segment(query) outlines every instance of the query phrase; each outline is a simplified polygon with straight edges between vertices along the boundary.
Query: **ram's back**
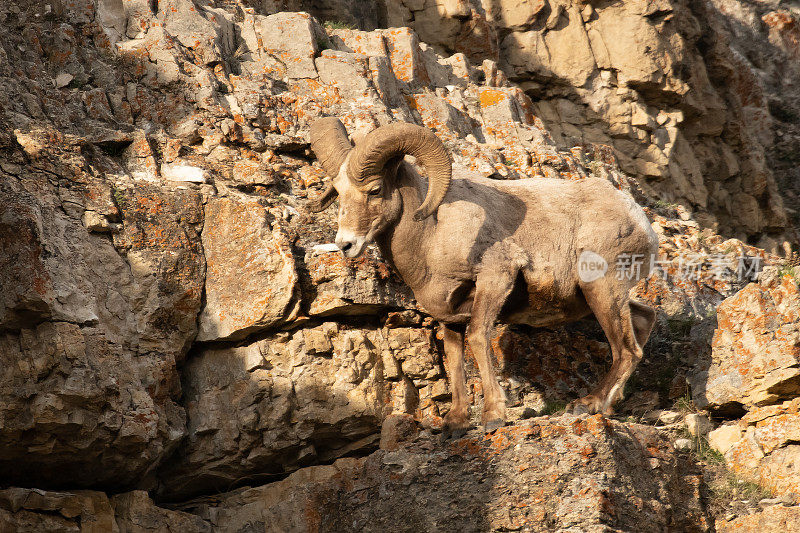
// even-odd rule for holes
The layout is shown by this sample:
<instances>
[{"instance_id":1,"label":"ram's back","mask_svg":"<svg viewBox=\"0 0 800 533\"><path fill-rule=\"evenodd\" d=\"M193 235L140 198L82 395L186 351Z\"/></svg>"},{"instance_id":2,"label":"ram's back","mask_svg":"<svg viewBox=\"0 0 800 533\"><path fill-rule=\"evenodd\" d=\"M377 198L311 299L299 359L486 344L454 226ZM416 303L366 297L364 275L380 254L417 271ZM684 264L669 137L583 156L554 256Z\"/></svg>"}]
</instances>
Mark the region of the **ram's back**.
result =
<instances>
[{"instance_id":1,"label":"ram's back","mask_svg":"<svg viewBox=\"0 0 800 533\"><path fill-rule=\"evenodd\" d=\"M582 252L589 251L601 256L612 270L619 256L638 254L645 260L641 275L647 275L650 255L656 253L658 240L641 208L627 195L617 190L607 181L594 178L581 180L539 179L504 181L479 178L454 179L450 191L439 209L436 233L438 258L430 263L450 275L464 279L474 279L481 268L504 268L503 260L523 262L518 283L510 297L504 315L508 321L542 325L566 321L585 315L588 310L581 295L578 259Z\"/></svg>"}]
</instances>

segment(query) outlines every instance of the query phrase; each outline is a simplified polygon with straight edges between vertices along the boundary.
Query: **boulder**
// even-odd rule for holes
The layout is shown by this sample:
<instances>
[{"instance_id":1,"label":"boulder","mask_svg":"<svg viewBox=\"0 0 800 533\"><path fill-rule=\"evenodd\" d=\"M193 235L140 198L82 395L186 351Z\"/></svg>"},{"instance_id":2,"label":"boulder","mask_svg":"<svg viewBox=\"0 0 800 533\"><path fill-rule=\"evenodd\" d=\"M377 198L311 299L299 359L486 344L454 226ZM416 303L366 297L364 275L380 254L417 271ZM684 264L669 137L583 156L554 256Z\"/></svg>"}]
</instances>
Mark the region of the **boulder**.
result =
<instances>
[{"instance_id":1,"label":"boulder","mask_svg":"<svg viewBox=\"0 0 800 533\"><path fill-rule=\"evenodd\" d=\"M232 15L221 9L216 9L209 7L201 7L191 0L166 0L160 4L157 15L161 21L166 32L175 38L186 48L193 51L201 64L206 65L221 61L235 50L235 35Z\"/></svg>"},{"instance_id":2,"label":"boulder","mask_svg":"<svg viewBox=\"0 0 800 533\"><path fill-rule=\"evenodd\" d=\"M255 199L228 197L211 199L205 207L205 222L202 234L203 247L207 262L207 271L205 289L205 305L200 316L198 340L205 341L242 338L258 330L269 329L293 320L299 312L297 274L290 244L285 232L277 222L270 223L270 217L266 209Z\"/></svg>"},{"instance_id":3,"label":"boulder","mask_svg":"<svg viewBox=\"0 0 800 533\"><path fill-rule=\"evenodd\" d=\"M314 56L319 51L318 39L323 33L317 22L308 13L300 12L282 12L264 17L258 17L255 22L255 30L264 53L277 59L285 70L285 75L290 78L317 78L317 73L314 63Z\"/></svg>"},{"instance_id":4,"label":"boulder","mask_svg":"<svg viewBox=\"0 0 800 533\"><path fill-rule=\"evenodd\" d=\"M707 371L699 373L692 378L693 399L698 406L721 410L764 406L797 396L800 391L800 290L795 280L790 276L764 277L761 283L752 283L720 304L717 310L718 327L712 342L712 361Z\"/></svg>"},{"instance_id":5,"label":"boulder","mask_svg":"<svg viewBox=\"0 0 800 533\"><path fill-rule=\"evenodd\" d=\"M737 475L754 482L779 495L793 493L800 494L800 446L796 443L800 441L800 397L780 405L774 405L754 409L737 422L724 425L709 434L709 441L716 450L723 454L729 466Z\"/></svg>"},{"instance_id":6,"label":"boulder","mask_svg":"<svg viewBox=\"0 0 800 533\"><path fill-rule=\"evenodd\" d=\"M370 80L368 58L360 54L329 50L324 50L321 55L314 61L318 71L320 81L337 87L342 97L353 100L369 96L369 92L372 87Z\"/></svg>"},{"instance_id":7,"label":"boulder","mask_svg":"<svg viewBox=\"0 0 800 533\"><path fill-rule=\"evenodd\" d=\"M420 115L425 126L432 129L443 136L465 137L473 133L472 125L470 118L450 104L446 99L430 94L413 95L412 106Z\"/></svg>"},{"instance_id":8,"label":"boulder","mask_svg":"<svg viewBox=\"0 0 800 533\"><path fill-rule=\"evenodd\" d=\"M381 32L384 37L392 68L397 79L416 86L428 84L429 80L427 72L424 68L419 47L419 39L415 32L407 28L392 28Z\"/></svg>"},{"instance_id":9,"label":"boulder","mask_svg":"<svg viewBox=\"0 0 800 533\"><path fill-rule=\"evenodd\" d=\"M410 290L385 263L377 259L368 251L364 257L353 260L344 258L338 250L326 250L323 245L318 245L307 250L303 260L312 285L306 288L309 302L308 312L310 316L367 315L383 309L416 307Z\"/></svg>"}]
</instances>

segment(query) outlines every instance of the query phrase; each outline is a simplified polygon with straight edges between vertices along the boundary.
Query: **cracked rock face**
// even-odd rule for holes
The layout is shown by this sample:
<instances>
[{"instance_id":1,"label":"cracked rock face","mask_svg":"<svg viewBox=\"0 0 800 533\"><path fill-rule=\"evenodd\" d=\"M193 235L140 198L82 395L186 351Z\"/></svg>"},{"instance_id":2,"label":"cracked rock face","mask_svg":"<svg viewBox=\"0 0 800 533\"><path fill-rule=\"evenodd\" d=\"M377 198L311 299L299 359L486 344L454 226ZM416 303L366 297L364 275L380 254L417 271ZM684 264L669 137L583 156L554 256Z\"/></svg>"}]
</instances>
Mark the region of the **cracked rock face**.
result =
<instances>
[{"instance_id":1,"label":"cracked rock face","mask_svg":"<svg viewBox=\"0 0 800 533\"><path fill-rule=\"evenodd\" d=\"M612 146L623 170L636 178L652 193L670 198L695 212L703 225L731 229L734 236L777 234L789 224L782 203L797 204L797 190L791 185L793 172L786 166L788 150L797 145L796 121L787 117L797 111L797 84L787 83L797 71L797 15L770 3L724 0L701 4L677 0L608 3L571 0L513 1L496 0L430 1L394 0L387 2L387 25L412 27L424 41L442 53L463 52L473 61L491 58L535 100L534 111L546 125L557 145L569 147L579 143L600 143ZM464 34L483 26L489 29L464 40ZM475 47L474 39L484 35L488 45Z\"/></svg>"},{"instance_id":2,"label":"cracked rock face","mask_svg":"<svg viewBox=\"0 0 800 533\"><path fill-rule=\"evenodd\" d=\"M341 458L332 464L302 468L284 480L260 487L246 488L181 504L179 511L156 506L142 490L108 496L94 491L57 492L15 488L0 491L0 525L19 531L68 530L79 525L89 531L125 531L148 530L189 532L262 530L303 531L384 531L388 528L410 531L437 529L452 531L522 530L543 531L580 527L583 531L634 531L646 516L649 526L660 530L709 531L711 526L702 508L699 474L685 456L676 456L668 441L652 428L635 424L627 426L598 417L567 417L537 418L500 429L492 435L469 434L464 438L443 443L429 435L416 437L389 450L380 450L362 458Z\"/></svg>"},{"instance_id":3,"label":"cracked rock face","mask_svg":"<svg viewBox=\"0 0 800 533\"><path fill-rule=\"evenodd\" d=\"M717 309L718 326L712 342L712 363L706 372L697 376L694 386L695 400L700 406L720 410L742 408L749 409L773 404L800 396L800 292L796 283L790 276L763 277L761 283L748 285L734 296L725 300Z\"/></svg>"},{"instance_id":4,"label":"cracked rock face","mask_svg":"<svg viewBox=\"0 0 800 533\"><path fill-rule=\"evenodd\" d=\"M735 422L722 425L709 434L709 441L716 450L723 454L731 469L743 478L756 482L779 496L800 492L800 470L797 466L800 459L800 450L798 429L800 422L798 411L798 399L779 404L754 409Z\"/></svg>"},{"instance_id":5,"label":"cracked rock face","mask_svg":"<svg viewBox=\"0 0 800 533\"><path fill-rule=\"evenodd\" d=\"M205 220L202 243L207 263L205 294L205 305L199 319L198 341L231 340L243 338L252 332L271 328L294 320L298 314L297 285L298 278L288 237L279 225L269 223L267 210L255 200L243 201L232 198L220 198L209 201L205 207Z\"/></svg>"},{"instance_id":6,"label":"cracked rock face","mask_svg":"<svg viewBox=\"0 0 800 533\"><path fill-rule=\"evenodd\" d=\"M188 417L188 438L177 454L166 465L161 477L165 486L162 491L173 497L191 495L210 490L225 490L244 476L282 473L307 464L327 461L355 450L374 446L391 389L383 374L383 357L391 358L384 331L345 328L329 322L316 327L278 334L252 344L234 348L208 348L196 354L183 370L184 403Z\"/></svg>"},{"instance_id":7,"label":"cracked rock face","mask_svg":"<svg viewBox=\"0 0 800 533\"><path fill-rule=\"evenodd\" d=\"M363 459L343 458L331 465L305 468L284 480L264 487L235 491L209 503L199 502L183 507L205 518L222 531L239 531L245 525L303 531L384 531L389 528L411 531L438 529L449 531L525 530L548 531L580 526L584 531L634 530L645 515L651 527L702 532L710 528L701 509L698 476L654 430L641 426L622 427L597 417L578 419L567 416L550 420L538 418L502 428L492 435L473 435L441 444L423 436L392 451L381 450Z\"/></svg>"},{"instance_id":8,"label":"cracked rock face","mask_svg":"<svg viewBox=\"0 0 800 533\"><path fill-rule=\"evenodd\" d=\"M79 486L133 484L150 475L161 459L173 450L185 433L185 413L177 403L181 388L174 361L183 357L196 332L194 317L199 310L204 262L194 225L200 223L199 205L186 191L154 197L141 190L129 196L119 192L119 208L108 199L108 189L85 174L64 191L42 171L19 169L19 174L4 174L0 188L4 201L0 233L4 246L2 328L2 384L0 390L2 468L8 480L35 480L47 484L69 480ZM81 210L88 204L118 220L121 216L128 221L114 243L103 233L89 232L81 223Z\"/></svg>"},{"instance_id":9,"label":"cracked rock face","mask_svg":"<svg viewBox=\"0 0 800 533\"><path fill-rule=\"evenodd\" d=\"M381 125L402 120L431 128L449 148L456 172L500 179L603 177L644 205L660 237L666 275L643 283L637 294L673 320L702 317L743 285L733 277L740 254L771 263L785 222L762 149L770 130L763 90L735 53L709 38L734 29L707 24L711 13L679 2L623 3L518 2L386 1L386 13L365 2L137 1L101 0L66 3L59 0L0 6L0 156L0 479L25 487L0 490L0 530L236 531L268 520L290 528L383 529L413 500L417 515L403 517L416 526L448 519L462 527L631 529L643 515L663 529L707 530L699 480L664 438L645 428L592 418L542 418L440 445L431 438L451 406L439 332L405 285L373 249L357 260L344 259L334 248L336 208L312 216L305 207L328 180L308 149L308 128L319 116L340 116L354 142ZM774 372L740 376L747 389L706 388L709 406L740 405L770 409L728 431L731 462L754 442L769 459L754 467L791 485L795 445L792 346L796 286L752 284L722 305L708 384L749 358ZM590 324L544 330L498 325L491 344L511 410L522 412L585 395L610 363L607 342ZM773 15L765 23L780 54L793 54L791 20ZM177 511L159 507L147 496L172 501L264 483ZM422 436L377 452L382 423L403 420L396 433ZM468 392L478 414L483 388L467 353ZM695 279L678 280L678 269L694 256L707 258ZM318 18L359 22L361 30L322 25ZM707 257L720 254L721 277L712 277ZM728 236L760 240L769 252Z\"/></svg>"},{"instance_id":10,"label":"cracked rock face","mask_svg":"<svg viewBox=\"0 0 800 533\"><path fill-rule=\"evenodd\" d=\"M765 272L760 283L749 285L719 306L718 315L719 326L714 335L712 361L708 370L696 375L698 399L710 408L722 412L733 409L746 412L740 419L720 426L709 434L710 444L724 456L729 465L738 475L755 481L779 495L800 492L800 431L798 376L799 340L797 331L800 308L797 283L791 276Z\"/></svg>"}]
</instances>

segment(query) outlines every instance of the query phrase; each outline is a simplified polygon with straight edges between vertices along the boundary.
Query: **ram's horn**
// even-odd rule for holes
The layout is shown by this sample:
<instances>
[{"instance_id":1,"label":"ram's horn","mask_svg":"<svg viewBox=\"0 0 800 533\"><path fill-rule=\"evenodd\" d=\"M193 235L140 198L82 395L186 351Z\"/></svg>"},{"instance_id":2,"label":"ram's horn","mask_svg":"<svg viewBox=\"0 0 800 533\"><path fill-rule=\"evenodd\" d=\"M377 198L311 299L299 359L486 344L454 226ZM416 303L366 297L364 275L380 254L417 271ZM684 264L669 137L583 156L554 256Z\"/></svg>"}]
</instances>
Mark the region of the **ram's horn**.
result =
<instances>
[{"instance_id":1,"label":"ram's horn","mask_svg":"<svg viewBox=\"0 0 800 533\"><path fill-rule=\"evenodd\" d=\"M318 120L312 124L310 131L311 148L328 176L335 178L338 174L340 169L352 147L347 135L346 129L339 119L335 117L327 117ZM314 212L322 211L330 205L338 194L333 185L329 184L322 195L308 204L308 209Z\"/></svg>"},{"instance_id":2,"label":"ram's horn","mask_svg":"<svg viewBox=\"0 0 800 533\"><path fill-rule=\"evenodd\" d=\"M310 129L310 137L311 147L318 160L330 177L336 177L342 164L352 147L344 126L337 117L327 117L315 121Z\"/></svg>"},{"instance_id":3,"label":"ram's horn","mask_svg":"<svg viewBox=\"0 0 800 533\"><path fill-rule=\"evenodd\" d=\"M452 164L448 153L444 145L432 131L426 128L406 123L396 123L380 127L370 133L354 148L348 164L348 176L358 184L380 174L384 166L390 159L404 155L412 155L427 171L429 185L425 200L414 214L415 220L420 220L434 213L446 195L452 176Z\"/></svg>"}]
</instances>

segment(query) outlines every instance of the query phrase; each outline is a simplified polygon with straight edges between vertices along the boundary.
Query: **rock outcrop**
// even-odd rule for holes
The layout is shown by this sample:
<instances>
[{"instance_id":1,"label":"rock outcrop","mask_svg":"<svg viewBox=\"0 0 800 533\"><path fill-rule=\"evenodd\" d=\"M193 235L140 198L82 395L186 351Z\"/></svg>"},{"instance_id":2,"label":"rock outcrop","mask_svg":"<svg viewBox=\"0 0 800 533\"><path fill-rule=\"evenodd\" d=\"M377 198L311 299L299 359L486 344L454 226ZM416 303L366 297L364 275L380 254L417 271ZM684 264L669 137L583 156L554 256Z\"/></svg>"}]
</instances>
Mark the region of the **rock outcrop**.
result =
<instances>
[{"instance_id":1,"label":"rock outcrop","mask_svg":"<svg viewBox=\"0 0 800 533\"><path fill-rule=\"evenodd\" d=\"M695 401L721 413L745 413L739 420L723 425L708 434L712 446L722 454L735 472L744 478L751 479L779 494L800 493L800 450L798 429L800 425L798 380L800 305L797 281L791 275L780 275L770 270L764 273L760 284L750 284L718 307L719 326L713 340L712 362L708 370L696 375Z\"/></svg>"},{"instance_id":2,"label":"rock outcrop","mask_svg":"<svg viewBox=\"0 0 800 533\"><path fill-rule=\"evenodd\" d=\"M416 437L390 451L380 450L363 458L343 458L330 465L306 467L278 482L199 499L181 505L182 512L156 507L142 490L109 497L93 491L62 493L13 488L0 492L0 525L19 531L64 530L80 527L82 531L141 531L145 530L193 532L280 531L429 531L552 530L580 527L583 531L635 530L645 517L649 526L661 530L708 531L711 525L703 510L700 473L653 428L608 421L599 416L578 418L567 416L559 418L536 418L503 428L491 435L473 435L443 443L429 434Z\"/></svg>"},{"instance_id":3,"label":"rock outcrop","mask_svg":"<svg viewBox=\"0 0 800 533\"><path fill-rule=\"evenodd\" d=\"M175 533L182 532L204 533L212 531L210 524L198 517L188 513L157 507L144 491L135 491L119 494L109 498L105 493L87 490L65 492L11 487L0 491L0 530L19 533L79 531L83 533L114 533L156 531Z\"/></svg>"},{"instance_id":4,"label":"rock outcrop","mask_svg":"<svg viewBox=\"0 0 800 533\"><path fill-rule=\"evenodd\" d=\"M755 482L778 495L789 496L793 501L800 492L800 411L800 394L798 379L800 307L798 283L792 276L769 269L762 274L760 283L749 284L734 296L724 301L718 308L718 326L712 344L712 360L708 369L694 375L692 386L696 403L724 416L741 418L721 425L707 435L711 446L723 456L730 467L738 476ZM764 519L772 523L779 519L766 514Z\"/></svg>"},{"instance_id":5,"label":"rock outcrop","mask_svg":"<svg viewBox=\"0 0 800 533\"><path fill-rule=\"evenodd\" d=\"M0 466L7 480L37 479L48 484L66 479L80 485L129 484L149 475L163 456L169 455L185 434L185 413L177 403L181 391L175 361L183 358L196 333L195 315L200 309L205 262L198 236L202 210L199 194L184 190L156 190L145 186L132 190L113 189L78 166L73 180L54 177L47 164L27 164L5 162L0 186L3 293L0 311L0 373L2 380L0 387ZM89 231L80 221L105 210L118 228L112 241L106 232Z\"/></svg>"},{"instance_id":6,"label":"rock outcrop","mask_svg":"<svg viewBox=\"0 0 800 533\"><path fill-rule=\"evenodd\" d=\"M374 442L383 416L392 411L415 413L435 425L447 403L447 389L431 324L424 324L408 291L378 257L345 262L329 247L335 224L329 213L310 224L302 202L319 187L321 173L307 158L308 123L324 113L341 115L356 137L389 120L412 120L433 128L452 148L458 169L499 177L534 175L580 177L596 171L626 188L632 187L601 148L559 153L523 92L507 83L492 62L474 68L462 54L442 59L408 30L324 30L308 14L240 12L240 19L221 8L173 0L156 11L114 2L87 3L78 11L55 6L49 13L36 3L3 11L9 41L1 71L5 94L22 94L4 108L2 184L3 287L0 323L4 333L2 463L10 479L46 485L153 487L153 474L187 434L189 444L169 466L226 483L252 473L292 468ZM326 319L363 316L350 332ZM230 431L208 423L224 410ZM178 370L193 342L197 343L179 380ZM319 411L319 420L303 419L307 409ZM244 377L253 389L239 392ZM265 442L262 431L280 432ZM210 474L200 463L215 462ZM323 395L315 408L306 403Z\"/></svg>"},{"instance_id":7,"label":"rock outcrop","mask_svg":"<svg viewBox=\"0 0 800 533\"><path fill-rule=\"evenodd\" d=\"M783 197L796 206L797 192L792 185L786 155L798 142L796 127L797 90L790 73L797 73L797 16L774 2L723 0L701 3L673 0L612 3L571 0L535 0L519 2L489 0L427 1L387 0L387 24L413 27L424 41L440 51L465 53L472 61L499 60L500 67L534 99L534 112L542 119L559 147L585 143L602 143L613 147L623 170L639 179L643 187L657 195L688 207L702 224L735 236L764 236L764 244L773 247L780 243L766 235L782 233L789 225L783 206ZM782 198L777 183L789 185ZM772 146L775 138L781 139L779 150Z\"/></svg>"},{"instance_id":8,"label":"rock outcrop","mask_svg":"<svg viewBox=\"0 0 800 533\"><path fill-rule=\"evenodd\" d=\"M717 307L718 326L712 342L712 362L707 372L697 373L693 383L694 400L700 407L721 410L749 409L773 404L800 396L800 294L800 290L793 276L781 276L774 273L770 276L762 275L760 283L749 284L735 295L727 299Z\"/></svg>"},{"instance_id":9,"label":"rock outcrop","mask_svg":"<svg viewBox=\"0 0 800 533\"><path fill-rule=\"evenodd\" d=\"M715 526L718 533L748 533L792 531L800 527L800 506L770 505L761 512L728 520L718 520Z\"/></svg>"},{"instance_id":10,"label":"rock outcrop","mask_svg":"<svg viewBox=\"0 0 800 533\"><path fill-rule=\"evenodd\" d=\"M800 398L791 401L752 410L735 423L722 425L709 434L709 442L723 455L733 470L743 478L753 480L777 494L800 494L800 444L800 414L798 410Z\"/></svg>"},{"instance_id":11,"label":"rock outcrop","mask_svg":"<svg viewBox=\"0 0 800 533\"><path fill-rule=\"evenodd\" d=\"M383 529L410 507L409 528L488 529L634 529L643 515L661 529L709 530L702 478L667 435L643 426L590 417L535 418L483 435L442 443L435 437L450 401L439 332L405 285L373 249L357 260L343 259L332 244L336 223L334 209L312 217L305 208L327 179L308 149L308 126L320 116L339 115L354 139L389 121L406 121L430 127L446 143L457 171L499 179L602 177L643 203L661 239L661 273L642 284L637 295L659 307L662 331L676 321L705 321L721 301L711 363L701 374L661 367L658 390L642 391L658 406L682 394L689 374L697 402L724 416L750 411L739 423L720 426L731 435L725 455L736 471L779 480L775 490L796 490L796 471L786 468L795 455L797 287L785 278L748 285L756 263L771 264L787 223L769 170L779 151L766 150L770 105L733 48L710 37L735 32L731 21L712 23L711 9L677 2L623 3L493 2L390 1L385 10L357 1L312 2L55 0L0 7L0 293L0 530L239 531L249 523L324 530ZM551 329L497 326L492 347L513 418L528 417L589 392L610 361L609 348L597 326L586 323ZM768 21L777 59L793 53L791 20L774 15ZM481 385L468 354L468 392L480 410ZM361 24L367 31L322 24L304 8L323 18ZM737 466L753 442L765 459ZM660 357L657 333L642 368ZM759 365L730 385L745 360ZM770 252L749 245L768 235Z\"/></svg>"}]
</instances>

